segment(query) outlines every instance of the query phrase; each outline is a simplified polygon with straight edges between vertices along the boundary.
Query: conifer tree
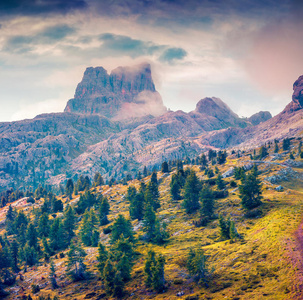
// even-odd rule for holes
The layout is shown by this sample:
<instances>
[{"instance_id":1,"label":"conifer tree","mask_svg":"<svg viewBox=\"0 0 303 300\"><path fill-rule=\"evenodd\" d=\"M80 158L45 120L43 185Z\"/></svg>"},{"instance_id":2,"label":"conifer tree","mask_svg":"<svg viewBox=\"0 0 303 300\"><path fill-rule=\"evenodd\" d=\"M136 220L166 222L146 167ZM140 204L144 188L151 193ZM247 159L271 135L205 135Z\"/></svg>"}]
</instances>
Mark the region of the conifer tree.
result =
<instances>
[{"instance_id":1,"label":"conifer tree","mask_svg":"<svg viewBox=\"0 0 303 300\"><path fill-rule=\"evenodd\" d=\"M225 183L221 174L219 173L217 177L216 182L217 187L219 190L223 190L225 187Z\"/></svg>"},{"instance_id":2,"label":"conifer tree","mask_svg":"<svg viewBox=\"0 0 303 300\"><path fill-rule=\"evenodd\" d=\"M104 268L103 277L105 288L105 290L107 294L112 295L114 291L115 279L116 274L116 270L111 260L108 258L105 264Z\"/></svg>"},{"instance_id":3,"label":"conifer tree","mask_svg":"<svg viewBox=\"0 0 303 300\"><path fill-rule=\"evenodd\" d=\"M56 278L56 273L55 266L52 260L51 259L50 265L50 269L49 278L53 289L59 288L58 287L58 286Z\"/></svg>"},{"instance_id":4,"label":"conifer tree","mask_svg":"<svg viewBox=\"0 0 303 300\"><path fill-rule=\"evenodd\" d=\"M19 269L18 265L19 251L19 246L16 240L13 240L10 245L10 255L12 259L12 266L14 271L17 272Z\"/></svg>"},{"instance_id":5,"label":"conifer tree","mask_svg":"<svg viewBox=\"0 0 303 300\"><path fill-rule=\"evenodd\" d=\"M199 249L200 250L194 250L190 248L187 258L187 268L189 272L190 275L194 276L195 280L196 280L201 283L206 283L207 279L208 271L206 265L206 259L203 250Z\"/></svg>"},{"instance_id":6,"label":"conifer tree","mask_svg":"<svg viewBox=\"0 0 303 300\"><path fill-rule=\"evenodd\" d=\"M219 219L220 235L222 239L230 239L230 228L231 222L229 218L225 220L223 216L221 215L220 214Z\"/></svg>"},{"instance_id":7,"label":"conifer tree","mask_svg":"<svg viewBox=\"0 0 303 300\"><path fill-rule=\"evenodd\" d=\"M113 296L117 298L121 298L123 296L124 292L124 284L123 277L120 271L118 269L115 274L114 281Z\"/></svg>"},{"instance_id":8,"label":"conifer tree","mask_svg":"<svg viewBox=\"0 0 303 300\"><path fill-rule=\"evenodd\" d=\"M94 181L93 185L96 187L104 185L104 181L100 173L98 172L96 172L94 176Z\"/></svg>"},{"instance_id":9,"label":"conifer tree","mask_svg":"<svg viewBox=\"0 0 303 300\"><path fill-rule=\"evenodd\" d=\"M47 213L43 213L41 217L39 218L38 225L38 230L40 238L47 237L48 237L50 228L49 223L49 218Z\"/></svg>"},{"instance_id":10,"label":"conifer tree","mask_svg":"<svg viewBox=\"0 0 303 300\"><path fill-rule=\"evenodd\" d=\"M75 229L75 224L76 220L75 219L75 215L74 211L72 207L68 205L65 210L64 213L64 219L63 224L66 235L67 243L68 244L75 235L74 231Z\"/></svg>"},{"instance_id":11,"label":"conifer tree","mask_svg":"<svg viewBox=\"0 0 303 300\"><path fill-rule=\"evenodd\" d=\"M125 219L125 218L123 215L119 214L117 218L114 222L112 226L111 238L110 240L111 244L114 244L117 240L121 238L122 234L124 237L124 238L129 239L130 242L134 242L135 240L132 225L130 221L130 220Z\"/></svg>"},{"instance_id":12,"label":"conifer tree","mask_svg":"<svg viewBox=\"0 0 303 300\"><path fill-rule=\"evenodd\" d=\"M52 223L50 230L49 238L50 238L49 244L51 249L51 252L55 252L59 250L64 249L70 242L70 238L69 240L68 232L64 229L66 229L63 222L58 218L56 218Z\"/></svg>"},{"instance_id":13,"label":"conifer tree","mask_svg":"<svg viewBox=\"0 0 303 300\"><path fill-rule=\"evenodd\" d=\"M72 179L68 179L66 184L65 191L66 196L71 200L72 198L72 196L74 188L73 180Z\"/></svg>"},{"instance_id":14,"label":"conifer tree","mask_svg":"<svg viewBox=\"0 0 303 300\"><path fill-rule=\"evenodd\" d=\"M186 180L184 188L184 195L183 206L188 214L195 212L200 206L199 202L200 182L196 175L196 173L192 170L191 170L189 175Z\"/></svg>"},{"instance_id":15,"label":"conifer tree","mask_svg":"<svg viewBox=\"0 0 303 300\"><path fill-rule=\"evenodd\" d=\"M26 236L26 238L28 242L29 247L33 247L34 249L38 249L38 237L37 232L35 227L31 222L28 226Z\"/></svg>"},{"instance_id":16,"label":"conifer tree","mask_svg":"<svg viewBox=\"0 0 303 300\"><path fill-rule=\"evenodd\" d=\"M68 256L67 265L67 274L75 281L81 280L85 279L86 275L86 266L83 261L86 254L84 250L80 244L75 239L71 244L67 256Z\"/></svg>"},{"instance_id":17,"label":"conifer tree","mask_svg":"<svg viewBox=\"0 0 303 300\"><path fill-rule=\"evenodd\" d=\"M166 161L164 161L161 166L161 172L164 173L169 173L169 169L168 164Z\"/></svg>"},{"instance_id":18,"label":"conifer tree","mask_svg":"<svg viewBox=\"0 0 303 300\"><path fill-rule=\"evenodd\" d=\"M164 270L165 260L164 255L163 257L160 253L156 259L156 262L152 268L152 286L157 292L161 292L164 290L165 286Z\"/></svg>"},{"instance_id":19,"label":"conifer tree","mask_svg":"<svg viewBox=\"0 0 303 300\"><path fill-rule=\"evenodd\" d=\"M155 253L153 250L149 250L147 256L147 257L144 268L144 272L146 276L145 283L147 287L150 287L152 285L153 275L152 270L155 264L156 264L156 260Z\"/></svg>"},{"instance_id":20,"label":"conifer tree","mask_svg":"<svg viewBox=\"0 0 303 300\"><path fill-rule=\"evenodd\" d=\"M174 200L180 200L181 196L180 197L181 188L177 181L174 181L171 186L170 191L171 195Z\"/></svg>"},{"instance_id":21,"label":"conifer tree","mask_svg":"<svg viewBox=\"0 0 303 300\"><path fill-rule=\"evenodd\" d=\"M206 217L211 218L213 214L214 208L214 196L213 192L210 188L209 185L203 185L203 187L200 193L201 210L200 211L201 215Z\"/></svg>"},{"instance_id":22,"label":"conifer tree","mask_svg":"<svg viewBox=\"0 0 303 300\"><path fill-rule=\"evenodd\" d=\"M97 267L100 274L101 278L103 278L105 264L108 258L108 253L105 247L102 243L99 243L98 251L98 255L97 257L98 263Z\"/></svg>"},{"instance_id":23,"label":"conifer tree","mask_svg":"<svg viewBox=\"0 0 303 300\"><path fill-rule=\"evenodd\" d=\"M97 228L96 226L97 224L97 218L95 214L93 209L89 210L87 209L84 214L82 220L82 222L80 228L80 236L82 241L85 246L91 246L96 247L98 244L98 240L94 240L94 236Z\"/></svg>"},{"instance_id":24,"label":"conifer tree","mask_svg":"<svg viewBox=\"0 0 303 300\"><path fill-rule=\"evenodd\" d=\"M142 220L142 219L144 215L144 206L145 202L144 195L141 191L134 196L134 197L131 203L130 202L129 210L131 218L134 219Z\"/></svg>"},{"instance_id":25,"label":"conifer tree","mask_svg":"<svg viewBox=\"0 0 303 300\"><path fill-rule=\"evenodd\" d=\"M274 153L278 153L279 152L279 148L278 141L275 140L275 144Z\"/></svg>"},{"instance_id":26,"label":"conifer tree","mask_svg":"<svg viewBox=\"0 0 303 300\"><path fill-rule=\"evenodd\" d=\"M129 255L123 254L120 258L117 264L117 270L120 274L122 281L124 281L125 282L130 280L131 278L131 268L132 268L130 260L128 256Z\"/></svg>"},{"instance_id":27,"label":"conifer tree","mask_svg":"<svg viewBox=\"0 0 303 300\"><path fill-rule=\"evenodd\" d=\"M262 203L261 200L262 199L261 182L259 178L258 177L258 171L256 165L255 165L252 171L248 174L244 180L242 180L242 183L239 187L241 202L242 206L246 209L252 209L258 206Z\"/></svg>"}]
</instances>

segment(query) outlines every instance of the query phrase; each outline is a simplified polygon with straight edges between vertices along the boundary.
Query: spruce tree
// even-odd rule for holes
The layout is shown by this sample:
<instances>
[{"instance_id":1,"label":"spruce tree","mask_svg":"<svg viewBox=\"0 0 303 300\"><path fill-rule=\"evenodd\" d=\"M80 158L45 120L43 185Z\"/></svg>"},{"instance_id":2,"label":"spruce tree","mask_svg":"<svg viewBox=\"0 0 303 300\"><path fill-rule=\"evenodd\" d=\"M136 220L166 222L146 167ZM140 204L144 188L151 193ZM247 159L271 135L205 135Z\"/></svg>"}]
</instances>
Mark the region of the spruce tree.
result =
<instances>
[{"instance_id":1,"label":"spruce tree","mask_svg":"<svg viewBox=\"0 0 303 300\"><path fill-rule=\"evenodd\" d=\"M75 235L74 231L75 229L75 224L76 220L74 211L72 207L68 205L65 210L64 213L64 219L63 223L65 232L66 233L67 243L68 244Z\"/></svg>"},{"instance_id":2,"label":"spruce tree","mask_svg":"<svg viewBox=\"0 0 303 300\"><path fill-rule=\"evenodd\" d=\"M169 173L169 169L168 164L166 161L164 161L161 166L161 172L164 173Z\"/></svg>"},{"instance_id":3,"label":"spruce tree","mask_svg":"<svg viewBox=\"0 0 303 300\"><path fill-rule=\"evenodd\" d=\"M211 219L214 211L214 196L213 192L210 188L209 185L203 185L203 187L200 193L201 210L200 211L201 215L206 217Z\"/></svg>"},{"instance_id":4,"label":"spruce tree","mask_svg":"<svg viewBox=\"0 0 303 300\"><path fill-rule=\"evenodd\" d=\"M26 238L28 242L29 247L33 247L34 249L38 249L38 235L35 227L31 222L28 226L26 234Z\"/></svg>"},{"instance_id":5,"label":"spruce tree","mask_svg":"<svg viewBox=\"0 0 303 300\"><path fill-rule=\"evenodd\" d=\"M49 278L53 289L59 288L58 287L58 285L56 279L56 273L55 266L52 260L51 259L50 265L50 269Z\"/></svg>"},{"instance_id":6,"label":"spruce tree","mask_svg":"<svg viewBox=\"0 0 303 300\"><path fill-rule=\"evenodd\" d=\"M83 261L86 254L84 250L80 244L75 239L71 244L67 256L68 258L67 263L67 267L66 271L68 276L75 281L81 280L85 279L86 275L86 266Z\"/></svg>"},{"instance_id":7,"label":"spruce tree","mask_svg":"<svg viewBox=\"0 0 303 300\"><path fill-rule=\"evenodd\" d=\"M99 234L98 234L97 229L97 218L95 214L93 209L87 210L89 209L87 209L84 214L82 220L80 228L80 236L82 241L85 246L91 246L96 247L98 244L98 240ZM94 237L96 231L98 235L97 237L97 240L94 240Z\"/></svg>"},{"instance_id":8,"label":"spruce tree","mask_svg":"<svg viewBox=\"0 0 303 300\"><path fill-rule=\"evenodd\" d=\"M10 255L12 259L12 266L14 271L17 272L19 269L18 265L19 255L19 246L16 240L13 240L10 245Z\"/></svg>"},{"instance_id":9,"label":"spruce tree","mask_svg":"<svg viewBox=\"0 0 303 300\"><path fill-rule=\"evenodd\" d=\"M112 261L108 258L105 264L104 268L103 277L105 288L106 293L110 295L112 295L114 291L115 279L116 274L116 270Z\"/></svg>"},{"instance_id":10,"label":"spruce tree","mask_svg":"<svg viewBox=\"0 0 303 300\"><path fill-rule=\"evenodd\" d=\"M164 270L165 260L164 256L161 255L163 254L159 254L153 267L152 268L152 286L157 292L161 292L164 290L165 286Z\"/></svg>"},{"instance_id":11,"label":"spruce tree","mask_svg":"<svg viewBox=\"0 0 303 300\"><path fill-rule=\"evenodd\" d=\"M139 221L142 220L142 219L144 215L144 210L145 200L144 195L141 191L134 196L134 198L130 204L129 209L130 215L132 219L138 219Z\"/></svg>"},{"instance_id":12,"label":"spruce tree","mask_svg":"<svg viewBox=\"0 0 303 300\"><path fill-rule=\"evenodd\" d=\"M230 228L231 222L229 218L226 219L226 221L222 215L221 216L220 214L219 219L220 235L222 239L230 239Z\"/></svg>"},{"instance_id":13,"label":"spruce tree","mask_svg":"<svg viewBox=\"0 0 303 300\"><path fill-rule=\"evenodd\" d=\"M66 196L71 200L72 198L72 196L74 188L73 180L72 179L68 179L66 184L65 191Z\"/></svg>"},{"instance_id":14,"label":"spruce tree","mask_svg":"<svg viewBox=\"0 0 303 300\"><path fill-rule=\"evenodd\" d=\"M41 217L39 218L38 225L38 230L40 238L47 237L48 237L50 228L49 223L49 218L47 213L43 213Z\"/></svg>"},{"instance_id":15,"label":"spruce tree","mask_svg":"<svg viewBox=\"0 0 303 300\"><path fill-rule=\"evenodd\" d=\"M225 183L221 174L219 173L216 179L216 183L218 190L223 190L225 187Z\"/></svg>"},{"instance_id":16,"label":"spruce tree","mask_svg":"<svg viewBox=\"0 0 303 300\"><path fill-rule=\"evenodd\" d=\"M146 276L145 283L147 287L150 287L152 285L153 275L152 270L154 266L156 263L155 253L153 250L149 250L147 256L147 257L144 268L144 272Z\"/></svg>"},{"instance_id":17,"label":"spruce tree","mask_svg":"<svg viewBox=\"0 0 303 300\"><path fill-rule=\"evenodd\" d=\"M124 238L129 239L130 242L134 242L135 240L132 225L130 221L130 220L125 219L125 218L123 215L119 214L117 218L114 222L112 226L111 238L110 240L111 244L114 244L117 240L121 238L122 234L124 237Z\"/></svg>"},{"instance_id":18,"label":"spruce tree","mask_svg":"<svg viewBox=\"0 0 303 300\"><path fill-rule=\"evenodd\" d=\"M244 208L249 210L254 208L262 204L261 199L262 199L261 182L259 178L258 177L258 171L256 165L255 165L252 171L248 174L244 180L242 180L242 184L239 187L241 202L241 203Z\"/></svg>"},{"instance_id":19,"label":"spruce tree","mask_svg":"<svg viewBox=\"0 0 303 300\"><path fill-rule=\"evenodd\" d=\"M192 170L191 170L189 175L186 180L184 188L184 198L183 203L182 203L184 208L188 214L192 213L199 209L200 205L199 202L200 182L196 175L196 173Z\"/></svg>"},{"instance_id":20,"label":"spruce tree","mask_svg":"<svg viewBox=\"0 0 303 300\"><path fill-rule=\"evenodd\" d=\"M97 257L98 263L97 267L100 274L101 278L103 278L105 264L108 258L108 252L105 247L102 243L99 243L98 251L98 255Z\"/></svg>"},{"instance_id":21,"label":"spruce tree","mask_svg":"<svg viewBox=\"0 0 303 300\"><path fill-rule=\"evenodd\" d=\"M131 263L129 257L125 254L123 254L120 258L117 264L117 270L120 274L122 281L126 282L130 280L131 278L131 267L132 269Z\"/></svg>"},{"instance_id":22,"label":"spruce tree","mask_svg":"<svg viewBox=\"0 0 303 300\"><path fill-rule=\"evenodd\" d=\"M194 276L195 280L201 283L206 283L207 279L208 271L206 265L206 258L204 254L203 250L199 249L200 250L194 250L190 248L187 258L187 268L189 272L190 275Z\"/></svg>"}]
</instances>

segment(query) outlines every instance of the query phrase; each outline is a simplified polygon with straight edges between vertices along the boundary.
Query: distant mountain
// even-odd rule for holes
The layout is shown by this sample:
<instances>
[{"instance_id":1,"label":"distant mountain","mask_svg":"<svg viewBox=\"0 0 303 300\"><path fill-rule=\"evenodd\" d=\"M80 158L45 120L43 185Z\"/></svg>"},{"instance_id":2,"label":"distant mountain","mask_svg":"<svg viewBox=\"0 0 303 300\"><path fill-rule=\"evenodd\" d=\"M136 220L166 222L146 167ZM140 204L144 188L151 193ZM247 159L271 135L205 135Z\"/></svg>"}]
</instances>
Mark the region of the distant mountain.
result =
<instances>
[{"instance_id":1,"label":"distant mountain","mask_svg":"<svg viewBox=\"0 0 303 300\"><path fill-rule=\"evenodd\" d=\"M97 170L107 179L113 176L119 179L127 173L134 174L145 165L149 167L160 164L165 160L187 157L193 157L210 148L225 148L239 145L247 147L251 142L255 145L279 136L280 137L298 133L297 129L301 127L300 111L302 84L300 79L294 86L293 103L281 114L269 120L270 114L262 111L248 119L239 118L223 101L215 97L202 99L198 102L195 110L187 114L181 110L174 112L166 109L152 79L150 64L142 64L135 67L120 67L112 71L109 75L103 67L86 68L82 81L78 84L74 98L68 101L64 113L38 115L35 119L8 123L0 123L0 189L31 185L35 188L40 182L55 185L63 183L70 177L76 180L82 174L92 176Z\"/></svg>"},{"instance_id":2,"label":"distant mountain","mask_svg":"<svg viewBox=\"0 0 303 300\"><path fill-rule=\"evenodd\" d=\"M109 75L103 67L87 68L85 72L82 80L78 85L73 99L69 100L64 111L69 112L85 114L99 114L117 120L139 117L147 115L158 116L166 112L167 108L163 104L161 97L155 88L151 73L151 69L149 64L141 64L133 67L119 67L113 70Z\"/></svg>"},{"instance_id":3,"label":"distant mountain","mask_svg":"<svg viewBox=\"0 0 303 300\"><path fill-rule=\"evenodd\" d=\"M257 113L252 115L252 116L248 118L248 121L254 126L259 125L259 124L264 122L272 118L272 116L270 112L268 111L261 111Z\"/></svg>"}]
</instances>

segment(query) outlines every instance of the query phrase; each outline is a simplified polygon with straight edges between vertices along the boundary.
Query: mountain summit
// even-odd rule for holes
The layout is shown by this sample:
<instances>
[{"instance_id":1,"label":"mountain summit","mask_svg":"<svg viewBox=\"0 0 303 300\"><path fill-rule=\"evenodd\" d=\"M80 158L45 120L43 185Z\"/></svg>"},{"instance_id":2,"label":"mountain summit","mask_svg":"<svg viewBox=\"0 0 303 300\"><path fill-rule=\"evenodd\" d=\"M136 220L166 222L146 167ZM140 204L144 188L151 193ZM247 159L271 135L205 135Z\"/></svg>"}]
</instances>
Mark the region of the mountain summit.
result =
<instances>
[{"instance_id":1,"label":"mountain summit","mask_svg":"<svg viewBox=\"0 0 303 300\"><path fill-rule=\"evenodd\" d=\"M74 98L69 100L64 111L69 112L85 114L97 114L105 116L111 119L120 120L130 118L141 117L147 115L159 116L167 111L166 107L163 104L160 94L156 91L151 72L151 66L148 64L142 64L132 67L119 67L113 70L109 75L103 67L90 67L86 69L82 80L77 86Z\"/></svg>"}]
</instances>

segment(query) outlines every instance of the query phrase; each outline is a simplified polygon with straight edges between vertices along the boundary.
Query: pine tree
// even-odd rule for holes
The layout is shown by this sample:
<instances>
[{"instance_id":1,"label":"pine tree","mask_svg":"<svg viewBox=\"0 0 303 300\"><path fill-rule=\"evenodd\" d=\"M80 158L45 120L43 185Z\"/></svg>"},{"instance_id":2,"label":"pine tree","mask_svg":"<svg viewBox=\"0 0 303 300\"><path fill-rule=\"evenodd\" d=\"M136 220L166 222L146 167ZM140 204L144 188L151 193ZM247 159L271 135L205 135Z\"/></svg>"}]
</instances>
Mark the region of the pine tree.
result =
<instances>
[{"instance_id":1,"label":"pine tree","mask_svg":"<svg viewBox=\"0 0 303 300\"><path fill-rule=\"evenodd\" d=\"M225 183L221 174L219 173L216 180L216 183L218 190L223 190L225 187Z\"/></svg>"},{"instance_id":2,"label":"pine tree","mask_svg":"<svg viewBox=\"0 0 303 300\"><path fill-rule=\"evenodd\" d=\"M56 279L56 273L55 266L52 260L51 259L50 265L50 269L49 278L53 289L59 288L58 287L58 285Z\"/></svg>"},{"instance_id":3,"label":"pine tree","mask_svg":"<svg viewBox=\"0 0 303 300\"><path fill-rule=\"evenodd\" d=\"M66 196L71 200L72 198L72 196L74 188L73 180L72 179L68 179L66 184L65 191Z\"/></svg>"},{"instance_id":4,"label":"pine tree","mask_svg":"<svg viewBox=\"0 0 303 300\"><path fill-rule=\"evenodd\" d=\"M213 192L208 185L204 185L200 193L201 210L200 211L201 215L206 217L211 218L213 214L214 208L214 196Z\"/></svg>"},{"instance_id":5,"label":"pine tree","mask_svg":"<svg viewBox=\"0 0 303 300\"><path fill-rule=\"evenodd\" d=\"M85 279L86 275L86 266L83 261L86 254L84 250L80 244L76 241L73 241L70 246L70 250L68 252L67 257L68 255L67 266L67 272L68 276L72 278L75 281L81 280Z\"/></svg>"},{"instance_id":6,"label":"pine tree","mask_svg":"<svg viewBox=\"0 0 303 300\"><path fill-rule=\"evenodd\" d=\"M53 222L50 228L49 240L49 244L51 249L51 252L55 252L59 250L63 249L68 245L70 241L68 238L68 236L63 223L60 218L56 218Z\"/></svg>"},{"instance_id":7,"label":"pine tree","mask_svg":"<svg viewBox=\"0 0 303 300\"><path fill-rule=\"evenodd\" d=\"M236 231L235 223L234 221L230 221L229 236L232 242L236 240L238 236L237 229Z\"/></svg>"},{"instance_id":8,"label":"pine tree","mask_svg":"<svg viewBox=\"0 0 303 300\"><path fill-rule=\"evenodd\" d=\"M187 268L189 272L190 275L194 276L195 279L201 283L206 283L207 279L208 271L206 265L206 259L203 250L199 249L200 250L194 250L190 248L187 258Z\"/></svg>"},{"instance_id":9,"label":"pine tree","mask_svg":"<svg viewBox=\"0 0 303 300\"><path fill-rule=\"evenodd\" d=\"M121 238L122 234L124 237L124 238L129 239L130 242L134 242L135 240L132 225L130 221L131 220L124 219L126 218L122 215L120 213L112 226L111 238L110 240L111 244L114 244L117 240Z\"/></svg>"},{"instance_id":10,"label":"pine tree","mask_svg":"<svg viewBox=\"0 0 303 300\"><path fill-rule=\"evenodd\" d=\"M140 192L136 194L134 198L130 204L129 209L130 215L132 219L138 219L139 221L142 220L142 219L144 215L144 205L145 203L144 194Z\"/></svg>"},{"instance_id":11,"label":"pine tree","mask_svg":"<svg viewBox=\"0 0 303 300\"><path fill-rule=\"evenodd\" d=\"M40 238L47 237L48 237L50 228L49 223L49 218L47 213L43 213L41 217L39 218L38 225L38 230Z\"/></svg>"},{"instance_id":12,"label":"pine tree","mask_svg":"<svg viewBox=\"0 0 303 300\"><path fill-rule=\"evenodd\" d=\"M223 216L221 215L220 214L219 219L220 235L222 239L230 239L230 228L231 222L229 218L225 220Z\"/></svg>"},{"instance_id":13,"label":"pine tree","mask_svg":"<svg viewBox=\"0 0 303 300\"><path fill-rule=\"evenodd\" d=\"M161 292L164 290L165 286L164 270L165 260L164 255L163 257L160 253L156 259L155 265L152 268L152 286L157 292Z\"/></svg>"},{"instance_id":14,"label":"pine tree","mask_svg":"<svg viewBox=\"0 0 303 300\"><path fill-rule=\"evenodd\" d=\"M72 207L68 205L65 210L64 213L64 219L63 224L66 235L67 243L68 244L75 235L74 231L75 229L75 224L76 220L75 219L75 215L74 211Z\"/></svg>"},{"instance_id":15,"label":"pine tree","mask_svg":"<svg viewBox=\"0 0 303 300\"><path fill-rule=\"evenodd\" d=\"M191 170L189 175L186 180L184 188L184 195L183 206L188 214L195 212L200 206L199 202L200 182L196 175L196 173L192 170Z\"/></svg>"},{"instance_id":16,"label":"pine tree","mask_svg":"<svg viewBox=\"0 0 303 300\"><path fill-rule=\"evenodd\" d=\"M274 153L278 153L279 152L279 148L278 143L276 140L275 143Z\"/></svg>"},{"instance_id":17,"label":"pine tree","mask_svg":"<svg viewBox=\"0 0 303 300\"><path fill-rule=\"evenodd\" d=\"M176 200L180 200L181 196L180 197L181 188L177 181L174 181L171 186L170 192L172 197L172 199Z\"/></svg>"},{"instance_id":18,"label":"pine tree","mask_svg":"<svg viewBox=\"0 0 303 300\"><path fill-rule=\"evenodd\" d=\"M110 295L112 295L114 292L115 278L116 274L116 270L111 260L108 258L105 264L104 268L103 277L105 288L106 293Z\"/></svg>"},{"instance_id":19,"label":"pine tree","mask_svg":"<svg viewBox=\"0 0 303 300\"><path fill-rule=\"evenodd\" d=\"M29 247L33 247L34 249L38 249L38 237L37 232L34 225L31 222L28 226L26 236L26 238L28 242Z\"/></svg>"},{"instance_id":20,"label":"pine tree","mask_svg":"<svg viewBox=\"0 0 303 300\"><path fill-rule=\"evenodd\" d=\"M102 243L99 243L98 251L98 255L97 257L98 263L97 267L100 274L101 278L103 278L105 264L108 258L108 253L105 247Z\"/></svg>"},{"instance_id":21,"label":"pine tree","mask_svg":"<svg viewBox=\"0 0 303 300\"><path fill-rule=\"evenodd\" d=\"M98 172L96 172L94 176L94 181L93 185L96 187L104 185L104 181L100 173Z\"/></svg>"},{"instance_id":22,"label":"pine tree","mask_svg":"<svg viewBox=\"0 0 303 300\"><path fill-rule=\"evenodd\" d=\"M117 270L120 274L122 281L126 282L130 280L131 278L131 267L132 269L131 263L129 257L125 254L123 254L120 258L117 264Z\"/></svg>"},{"instance_id":23,"label":"pine tree","mask_svg":"<svg viewBox=\"0 0 303 300\"><path fill-rule=\"evenodd\" d=\"M152 285L153 275L152 270L156 263L156 260L155 253L153 250L149 250L147 256L147 257L144 268L144 272L146 276L145 283L147 287L150 287Z\"/></svg>"},{"instance_id":24,"label":"pine tree","mask_svg":"<svg viewBox=\"0 0 303 300\"><path fill-rule=\"evenodd\" d=\"M256 165L255 166L251 172L246 177L242 182L242 183L239 187L241 202L242 206L246 209L252 209L260 205L261 205L262 194L261 187L261 182L259 178L258 177L258 171Z\"/></svg>"},{"instance_id":25,"label":"pine tree","mask_svg":"<svg viewBox=\"0 0 303 300\"><path fill-rule=\"evenodd\" d=\"M94 232L96 232L97 226L96 228L97 222L97 218L95 214L93 209L89 210L87 209L84 214L82 220L82 222L80 228L80 236L82 241L85 246L91 246L96 247L98 244L98 240L96 241L93 240L94 236Z\"/></svg>"},{"instance_id":26,"label":"pine tree","mask_svg":"<svg viewBox=\"0 0 303 300\"><path fill-rule=\"evenodd\" d=\"M164 173L169 173L169 169L168 164L166 161L164 161L161 166L161 172Z\"/></svg>"}]
</instances>

